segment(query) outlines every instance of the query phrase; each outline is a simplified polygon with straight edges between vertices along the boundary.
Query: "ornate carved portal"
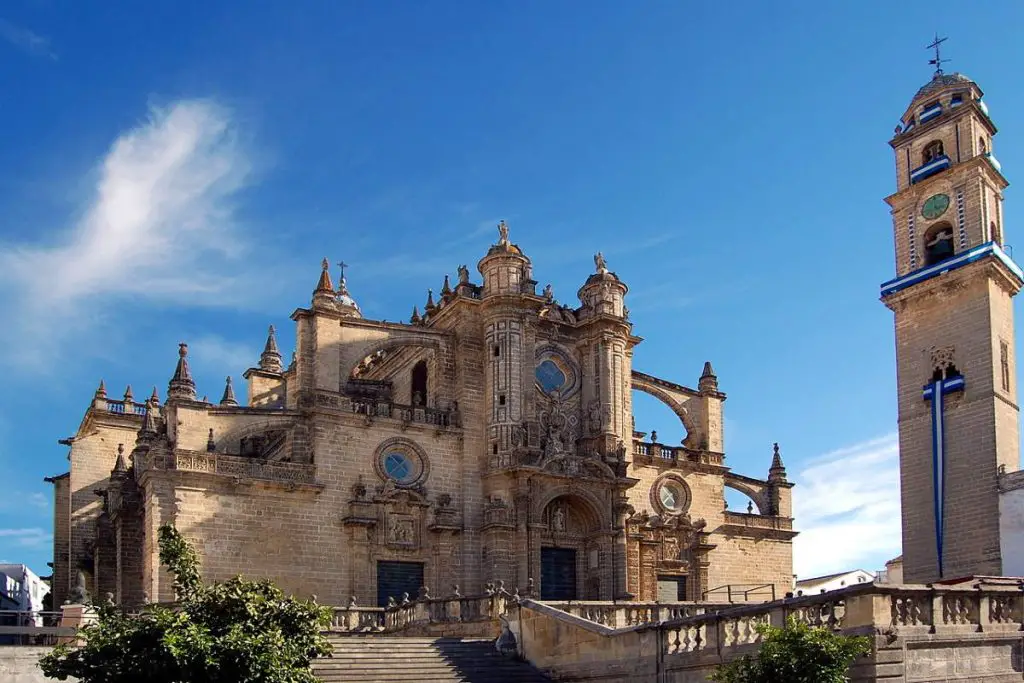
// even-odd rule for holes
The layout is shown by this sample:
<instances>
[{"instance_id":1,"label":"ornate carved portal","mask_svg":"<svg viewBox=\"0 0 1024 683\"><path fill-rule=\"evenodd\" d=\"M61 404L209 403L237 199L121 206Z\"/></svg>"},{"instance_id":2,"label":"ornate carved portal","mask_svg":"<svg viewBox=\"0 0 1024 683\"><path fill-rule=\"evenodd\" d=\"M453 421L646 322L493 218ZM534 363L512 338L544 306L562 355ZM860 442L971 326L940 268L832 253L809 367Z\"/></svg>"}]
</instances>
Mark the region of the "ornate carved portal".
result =
<instances>
[{"instance_id":1,"label":"ornate carved portal","mask_svg":"<svg viewBox=\"0 0 1024 683\"><path fill-rule=\"evenodd\" d=\"M686 577L686 600L701 600L707 584L708 553L714 546L707 543L709 534L704 531L706 524L702 518L691 522L687 514L665 518L650 514L645 511L626 519L628 578L629 591L640 601L653 601L658 599L658 576Z\"/></svg>"},{"instance_id":2,"label":"ornate carved portal","mask_svg":"<svg viewBox=\"0 0 1024 683\"><path fill-rule=\"evenodd\" d=\"M591 502L570 494L554 497L543 509L539 523L535 525L533 557L530 562L535 565L533 575L541 578L539 589L542 597L548 595L550 599L601 599L612 593L610 564L607 560L611 547L611 536L603 530L602 519ZM555 557L561 557L563 566L545 566L553 562ZM575 567L564 566L567 557L574 558ZM555 598L552 590L557 591L556 582L560 583L561 591ZM552 548L563 551L560 555L551 552Z\"/></svg>"}]
</instances>

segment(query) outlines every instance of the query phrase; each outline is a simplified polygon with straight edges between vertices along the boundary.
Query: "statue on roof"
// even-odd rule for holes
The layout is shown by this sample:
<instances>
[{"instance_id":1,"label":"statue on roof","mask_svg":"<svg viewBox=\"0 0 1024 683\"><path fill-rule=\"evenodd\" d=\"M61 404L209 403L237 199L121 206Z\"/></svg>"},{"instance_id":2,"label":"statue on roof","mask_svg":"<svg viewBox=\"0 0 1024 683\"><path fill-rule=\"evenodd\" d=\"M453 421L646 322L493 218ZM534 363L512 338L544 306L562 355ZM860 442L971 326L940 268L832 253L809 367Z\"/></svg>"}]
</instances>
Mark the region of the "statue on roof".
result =
<instances>
[{"instance_id":1,"label":"statue on roof","mask_svg":"<svg viewBox=\"0 0 1024 683\"><path fill-rule=\"evenodd\" d=\"M597 272L602 274L607 272L607 265L602 253L601 252L597 252L594 257L595 267L596 265Z\"/></svg>"},{"instance_id":2,"label":"statue on roof","mask_svg":"<svg viewBox=\"0 0 1024 683\"><path fill-rule=\"evenodd\" d=\"M459 284L469 284L469 273L468 269L466 265L459 265L457 270L458 276Z\"/></svg>"},{"instance_id":3,"label":"statue on roof","mask_svg":"<svg viewBox=\"0 0 1024 683\"><path fill-rule=\"evenodd\" d=\"M498 225L499 236L499 245L509 245L509 228L505 221L501 220Z\"/></svg>"}]
</instances>

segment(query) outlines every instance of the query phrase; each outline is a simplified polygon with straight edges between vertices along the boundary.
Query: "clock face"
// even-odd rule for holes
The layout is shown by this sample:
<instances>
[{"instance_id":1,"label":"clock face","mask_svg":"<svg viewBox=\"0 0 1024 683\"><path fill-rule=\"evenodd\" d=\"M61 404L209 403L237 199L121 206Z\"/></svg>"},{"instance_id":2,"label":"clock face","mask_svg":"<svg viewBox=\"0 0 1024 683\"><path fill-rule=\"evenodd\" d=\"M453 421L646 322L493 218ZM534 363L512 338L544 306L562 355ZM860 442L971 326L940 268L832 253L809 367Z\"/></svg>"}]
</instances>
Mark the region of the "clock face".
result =
<instances>
[{"instance_id":1,"label":"clock face","mask_svg":"<svg viewBox=\"0 0 1024 683\"><path fill-rule=\"evenodd\" d=\"M936 194L926 200L922 207L922 216L927 219L931 220L939 217L945 213L950 203L950 199L948 195L944 194Z\"/></svg>"}]
</instances>

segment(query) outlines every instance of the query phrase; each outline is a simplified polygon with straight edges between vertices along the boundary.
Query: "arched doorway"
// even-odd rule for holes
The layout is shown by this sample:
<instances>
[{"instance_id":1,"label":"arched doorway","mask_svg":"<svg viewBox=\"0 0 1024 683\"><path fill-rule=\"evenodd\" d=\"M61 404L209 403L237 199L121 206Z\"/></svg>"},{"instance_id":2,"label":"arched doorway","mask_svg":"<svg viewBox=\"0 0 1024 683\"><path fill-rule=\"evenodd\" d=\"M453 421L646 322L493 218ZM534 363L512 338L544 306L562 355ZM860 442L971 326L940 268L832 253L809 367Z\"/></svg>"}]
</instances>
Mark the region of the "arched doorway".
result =
<instances>
[{"instance_id":1,"label":"arched doorway","mask_svg":"<svg viewBox=\"0 0 1024 683\"><path fill-rule=\"evenodd\" d=\"M606 535L600 534L601 524L600 518L590 502L580 497L569 494L559 496L551 500L545 507L542 514L543 527L540 536L540 591L542 600L600 599L603 583L607 582L606 572L607 560Z\"/></svg>"}]
</instances>

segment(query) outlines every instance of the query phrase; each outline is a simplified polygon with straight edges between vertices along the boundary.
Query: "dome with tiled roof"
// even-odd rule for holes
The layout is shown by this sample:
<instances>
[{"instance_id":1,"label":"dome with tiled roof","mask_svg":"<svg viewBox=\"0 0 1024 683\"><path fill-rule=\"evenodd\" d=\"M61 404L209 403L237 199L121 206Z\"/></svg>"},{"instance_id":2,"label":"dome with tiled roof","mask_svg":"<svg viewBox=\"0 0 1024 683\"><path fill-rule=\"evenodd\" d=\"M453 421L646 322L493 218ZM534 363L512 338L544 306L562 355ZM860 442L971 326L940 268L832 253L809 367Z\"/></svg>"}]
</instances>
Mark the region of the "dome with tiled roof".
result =
<instances>
[{"instance_id":1,"label":"dome with tiled roof","mask_svg":"<svg viewBox=\"0 0 1024 683\"><path fill-rule=\"evenodd\" d=\"M973 80L963 74L959 73L946 74L944 73L936 73L933 79L919 89L913 99L916 100L938 91L949 86L964 84L976 85Z\"/></svg>"}]
</instances>

